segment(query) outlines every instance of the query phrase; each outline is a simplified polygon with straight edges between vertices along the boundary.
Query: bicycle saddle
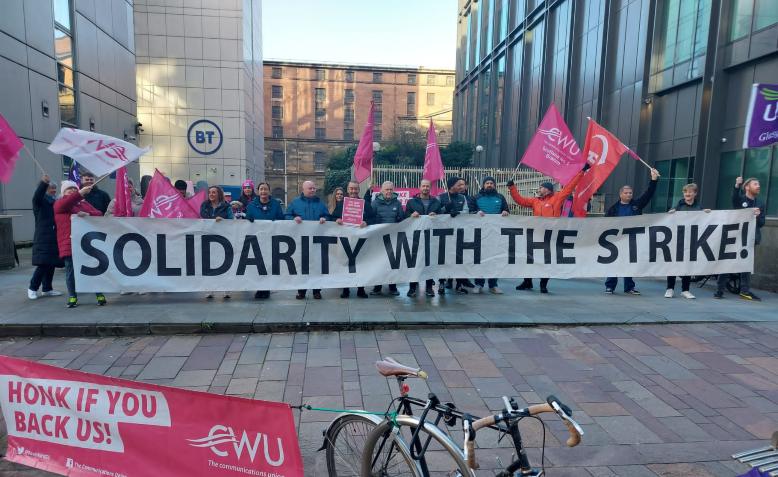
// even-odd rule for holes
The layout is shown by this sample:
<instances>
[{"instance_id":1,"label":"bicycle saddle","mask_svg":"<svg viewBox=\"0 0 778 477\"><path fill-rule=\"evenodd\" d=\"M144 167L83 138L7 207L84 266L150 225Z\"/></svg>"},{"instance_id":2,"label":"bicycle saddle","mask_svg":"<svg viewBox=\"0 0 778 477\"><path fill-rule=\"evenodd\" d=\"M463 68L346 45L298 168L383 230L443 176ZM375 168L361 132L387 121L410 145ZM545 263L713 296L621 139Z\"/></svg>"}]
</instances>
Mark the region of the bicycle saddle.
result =
<instances>
[{"instance_id":1,"label":"bicycle saddle","mask_svg":"<svg viewBox=\"0 0 778 477\"><path fill-rule=\"evenodd\" d=\"M385 357L384 359L376 362L375 365L379 373L385 377L396 376L418 377L423 379L427 379L427 373L420 369L403 365L390 357Z\"/></svg>"}]
</instances>

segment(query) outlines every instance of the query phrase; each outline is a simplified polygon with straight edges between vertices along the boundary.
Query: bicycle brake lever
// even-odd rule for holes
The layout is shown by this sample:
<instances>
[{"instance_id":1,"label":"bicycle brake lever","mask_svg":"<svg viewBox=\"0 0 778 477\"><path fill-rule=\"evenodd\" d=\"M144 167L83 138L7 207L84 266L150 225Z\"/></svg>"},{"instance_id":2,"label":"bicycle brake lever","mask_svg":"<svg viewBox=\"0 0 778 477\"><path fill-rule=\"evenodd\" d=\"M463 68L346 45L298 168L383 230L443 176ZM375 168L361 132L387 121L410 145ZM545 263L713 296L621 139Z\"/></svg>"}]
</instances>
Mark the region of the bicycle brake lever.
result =
<instances>
[{"instance_id":1,"label":"bicycle brake lever","mask_svg":"<svg viewBox=\"0 0 778 477\"><path fill-rule=\"evenodd\" d=\"M554 409L561 419L570 422L579 434L583 436L584 432L580 425L573 419L572 419L571 415L568 415L563 408L559 406L558 402L554 401L551 404Z\"/></svg>"}]
</instances>

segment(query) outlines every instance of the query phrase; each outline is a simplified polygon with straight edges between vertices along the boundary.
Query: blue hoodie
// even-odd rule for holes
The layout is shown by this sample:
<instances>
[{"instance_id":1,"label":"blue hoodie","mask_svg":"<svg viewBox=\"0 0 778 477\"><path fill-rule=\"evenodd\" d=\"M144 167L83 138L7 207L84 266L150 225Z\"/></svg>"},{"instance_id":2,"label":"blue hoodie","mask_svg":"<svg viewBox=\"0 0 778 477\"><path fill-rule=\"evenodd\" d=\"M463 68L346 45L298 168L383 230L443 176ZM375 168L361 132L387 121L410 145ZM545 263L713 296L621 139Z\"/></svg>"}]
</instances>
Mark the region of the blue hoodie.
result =
<instances>
[{"instance_id":1,"label":"blue hoodie","mask_svg":"<svg viewBox=\"0 0 778 477\"><path fill-rule=\"evenodd\" d=\"M321 217L330 220L330 214L325 204L316 196L309 198L301 194L290 203L286 210L285 217L288 220L292 220L298 217L306 221L318 221Z\"/></svg>"},{"instance_id":2,"label":"blue hoodie","mask_svg":"<svg viewBox=\"0 0 778 477\"><path fill-rule=\"evenodd\" d=\"M283 209L280 203L277 199L270 197L268 203L262 204L257 195L248 205L246 211L246 219L251 221L256 220L285 220Z\"/></svg>"}]
</instances>

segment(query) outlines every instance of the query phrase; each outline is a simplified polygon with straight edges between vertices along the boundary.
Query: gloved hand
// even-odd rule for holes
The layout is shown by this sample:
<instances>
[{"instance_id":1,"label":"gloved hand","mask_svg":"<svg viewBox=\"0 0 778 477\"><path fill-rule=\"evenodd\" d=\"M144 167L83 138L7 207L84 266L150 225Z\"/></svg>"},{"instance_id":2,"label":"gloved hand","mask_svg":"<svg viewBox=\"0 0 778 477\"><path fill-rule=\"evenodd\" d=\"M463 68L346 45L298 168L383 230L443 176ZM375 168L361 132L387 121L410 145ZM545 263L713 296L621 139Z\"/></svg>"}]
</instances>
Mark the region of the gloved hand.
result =
<instances>
[{"instance_id":1,"label":"gloved hand","mask_svg":"<svg viewBox=\"0 0 778 477\"><path fill-rule=\"evenodd\" d=\"M512 179L507 181L506 186L509 188L514 186L515 184L515 183Z\"/></svg>"},{"instance_id":2,"label":"gloved hand","mask_svg":"<svg viewBox=\"0 0 778 477\"><path fill-rule=\"evenodd\" d=\"M588 161L585 161L584 165L582 169L582 171L586 172L588 170L592 167L591 166Z\"/></svg>"},{"instance_id":3,"label":"gloved hand","mask_svg":"<svg viewBox=\"0 0 778 477\"><path fill-rule=\"evenodd\" d=\"M252 217L246 217L247 220L251 223L253 223L255 219Z\"/></svg>"},{"instance_id":4,"label":"gloved hand","mask_svg":"<svg viewBox=\"0 0 778 477\"><path fill-rule=\"evenodd\" d=\"M364 200L366 201L370 201L372 198L372 190L370 189L368 189L365 194L364 196Z\"/></svg>"}]
</instances>

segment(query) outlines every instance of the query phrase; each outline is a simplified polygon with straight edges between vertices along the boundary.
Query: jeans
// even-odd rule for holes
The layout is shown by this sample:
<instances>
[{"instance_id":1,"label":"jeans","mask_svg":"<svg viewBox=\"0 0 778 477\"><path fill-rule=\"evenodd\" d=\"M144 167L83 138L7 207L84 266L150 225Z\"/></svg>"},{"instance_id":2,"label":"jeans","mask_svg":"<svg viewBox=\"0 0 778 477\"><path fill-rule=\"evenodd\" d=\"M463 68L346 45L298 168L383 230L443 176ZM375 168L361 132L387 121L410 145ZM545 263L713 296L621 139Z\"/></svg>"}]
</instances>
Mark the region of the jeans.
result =
<instances>
[{"instance_id":1,"label":"jeans","mask_svg":"<svg viewBox=\"0 0 778 477\"><path fill-rule=\"evenodd\" d=\"M624 277L623 279L624 289L624 293L634 289L636 285L634 281L631 277ZM606 289L615 289L618 282L618 277L608 277L605 282Z\"/></svg>"},{"instance_id":2,"label":"jeans","mask_svg":"<svg viewBox=\"0 0 778 477\"><path fill-rule=\"evenodd\" d=\"M488 280L488 285L489 289L498 287L498 280L495 278L491 278L487 280L488 279L478 278L480 279L475 279L475 282L476 286L483 287Z\"/></svg>"},{"instance_id":3,"label":"jeans","mask_svg":"<svg viewBox=\"0 0 778 477\"><path fill-rule=\"evenodd\" d=\"M30 282L29 289L35 291L42 285L42 291L47 292L52 290L52 283L55 267L51 265L40 265L36 267Z\"/></svg>"},{"instance_id":4,"label":"jeans","mask_svg":"<svg viewBox=\"0 0 778 477\"><path fill-rule=\"evenodd\" d=\"M689 291L691 278L690 276L681 276L682 291ZM676 276L667 276L667 289L674 289L676 282Z\"/></svg>"},{"instance_id":5,"label":"jeans","mask_svg":"<svg viewBox=\"0 0 778 477\"><path fill-rule=\"evenodd\" d=\"M750 284L751 272L743 272L739 274L740 278L740 292L750 292ZM718 275L717 284L717 290L722 292L726 290L726 285L729 278L729 274L723 273Z\"/></svg>"},{"instance_id":6,"label":"jeans","mask_svg":"<svg viewBox=\"0 0 778 477\"><path fill-rule=\"evenodd\" d=\"M69 297L77 297L75 286L75 281L73 265L72 257L70 256L68 257L64 257L65 269L65 280L68 293Z\"/></svg>"}]
</instances>

